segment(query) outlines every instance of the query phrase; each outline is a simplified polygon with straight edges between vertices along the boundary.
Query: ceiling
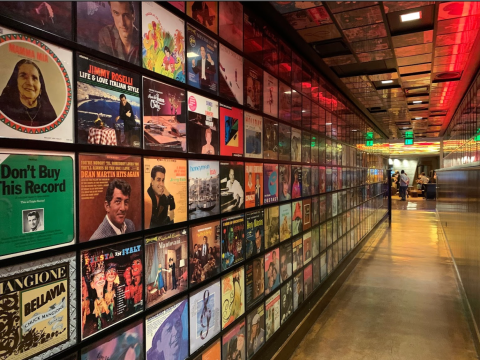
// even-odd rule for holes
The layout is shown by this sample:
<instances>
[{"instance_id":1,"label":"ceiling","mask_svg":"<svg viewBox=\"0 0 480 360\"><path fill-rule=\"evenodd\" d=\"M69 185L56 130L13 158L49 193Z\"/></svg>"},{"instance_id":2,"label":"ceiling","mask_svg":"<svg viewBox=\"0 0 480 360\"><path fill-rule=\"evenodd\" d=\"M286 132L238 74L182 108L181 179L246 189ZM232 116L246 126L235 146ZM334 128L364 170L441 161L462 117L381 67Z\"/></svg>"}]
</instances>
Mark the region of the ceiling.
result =
<instances>
[{"instance_id":1,"label":"ceiling","mask_svg":"<svg viewBox=\"0 0 480 360\"><path fill-rule=\"evenodd\" d=\"M413 130L416 137L438 137L444 131L460 100L473 78L480 63L480 38L478 34L480 26L480 2L443 2L415 1L405 2L341 1L334 2L305 1L301 2L271 2L275 9L284 16L290 25L320 56L346 86L354 97L363 104L381 127L388 129L390 138L401 138L406 130Z\"/></svg>"}]
</instances>

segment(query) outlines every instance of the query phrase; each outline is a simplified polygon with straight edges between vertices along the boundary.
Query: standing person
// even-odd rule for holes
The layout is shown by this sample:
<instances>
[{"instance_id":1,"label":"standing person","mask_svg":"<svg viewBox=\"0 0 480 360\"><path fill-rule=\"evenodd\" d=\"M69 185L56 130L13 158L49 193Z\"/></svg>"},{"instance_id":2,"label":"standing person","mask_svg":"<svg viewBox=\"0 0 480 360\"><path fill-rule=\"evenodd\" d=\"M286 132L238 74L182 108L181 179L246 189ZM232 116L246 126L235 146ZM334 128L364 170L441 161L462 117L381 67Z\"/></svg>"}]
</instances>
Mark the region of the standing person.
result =
<instances>
[{"instance_id":1,"label":"standing person","mask_svg":"<svg viewBox=\"0 0 480 360\"><path fill-rule=\"evenodd\" d=\"M134 130L136 123L135 118L133 114L133 109L130 103L128 102L125 94L121 94L120 99L119 116L116 117L116 123L119 119L124 121L124 136L125 138L123 143L121 143L119 137L117 137L117 143L120 144L120 143L124 146L131 146L131 134Z\"/></svg>"},{"instance_id":2,"label":"standing person","mask_svg":"<svg viewBox=\"0 0 480 360\"><path fill-rule=\"evenodd\" d=\"M404 171L405 170L401 170L400 178L399 182L400 184L400 191L401 201L406 201L405 196L406 198L406 191L408 187L408 184L409 180Z\"/></svg>"},{"instance_id":3,"label":"standing person","mask_svg":"<svg viewBox=\"0 0 480 360\"><path fill-rule=\"evenodd\" d=\"M192 70L195 74L199 74L200 79L199 80L201 90L212 90L211 87L212 83L215 83L214 78L216 70L215 64L211 56L211 54L206 52L206 48L202 45L200 48L200 54L201 58L197 61L194 59L192 59Z\"/></svg>"},{"instance_id":4,"label":"standing person","mask_svg":"<svg viewBox=\"0 0 480 360\"><path fill-rule=\"evenodd\" d=\"M426 191L427 193L426 184L430 183L429 182L429 178L427 176L426 178L425 172L422 172L420 178L422 186L423 196L425 200L426 198Z\"/></svg>"},{"instance_id":5,"label":"standing person","mask_svg":"<svg viewBox=\"0 0 480 360\"><path fill-rule=\"evenodd\" d=\"M175 290L177 288L176 283L175 263L173 260L174 259L170 259L170 263L169 268L171 269L172 273L172 290Z\"/></svg>"}]
</instances>

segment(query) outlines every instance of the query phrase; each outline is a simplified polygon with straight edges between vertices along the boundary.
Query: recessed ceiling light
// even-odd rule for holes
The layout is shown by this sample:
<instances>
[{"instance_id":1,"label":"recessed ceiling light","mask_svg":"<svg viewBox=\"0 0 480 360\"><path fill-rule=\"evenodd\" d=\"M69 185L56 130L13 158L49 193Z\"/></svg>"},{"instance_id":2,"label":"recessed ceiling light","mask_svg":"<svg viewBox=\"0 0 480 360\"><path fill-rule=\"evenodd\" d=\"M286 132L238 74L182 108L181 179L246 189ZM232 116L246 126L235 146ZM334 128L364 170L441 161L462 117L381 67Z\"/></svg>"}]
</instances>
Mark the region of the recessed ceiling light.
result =
<instances>
[{"instance_id":1,"label":"recessed ceiling light","mask_svg":"<svg viewBox=\"0 0 480 360\"><path fill-rule=\"evenodd\" d=\"M423 118L421 117L415 117L415 120L419 120Z\"/></svg>"},{"instance_id":2,"label":"recessed ceiling light","mask_svg":"<svg viewBox=\"0 0 480 360\"><path fill-rule=\"evenodd\" d=\"M291 91L285 91L284 94L291 94Z\"/></svg>"},{"instance_id":3,"label":"recessed ceiling light","mask_svg":"<svg viewBox=\"0 0 480 360\"><path fill-rule=\"evenodd\" d=\"M324 125L332 125L332 123L327 123Z\"/></svg>"},{"instance_id":4,"label":"recessed ceiling light","mask_svg":"<svg viewBox=\"0 0 480 360\"><path fill-rule=\"evenodd\" d=\"M352 131L355 132L359 130L354 129L350 131Z\"/></svg>"},{"instance_id":5,"label":"recessed ceiling light","mask_svg":"<svg viewBox=\"0 0 480 360\"><path fill-rule=\"evenodd\" d=\"M393 80L384 80L380 82L383 84L388 84L393 83Z\"/></svg>"},{"instance_id":6,"label":"recessed ceiling light","mask_svg":"<svg viewBox=\"0 0 480 360\"><path fill-rule=\"evenodd\" d=\"M414 103L412 104L418 104L423 102L421 100L417 100L412 102Z\"/></svg>"},{"instance_id":7,"label":"recessed ceiling light","mask_svg":"<svg viewBox=\"0 0 480 360\"><path fill-rule=\"evenodd\" d=\"M419 12L416 12L400 15L401 19L402 22L406 22L416 20L421 19L422 15L421 16L421 11L417 11Z\"/></svg>"}]
</instances>

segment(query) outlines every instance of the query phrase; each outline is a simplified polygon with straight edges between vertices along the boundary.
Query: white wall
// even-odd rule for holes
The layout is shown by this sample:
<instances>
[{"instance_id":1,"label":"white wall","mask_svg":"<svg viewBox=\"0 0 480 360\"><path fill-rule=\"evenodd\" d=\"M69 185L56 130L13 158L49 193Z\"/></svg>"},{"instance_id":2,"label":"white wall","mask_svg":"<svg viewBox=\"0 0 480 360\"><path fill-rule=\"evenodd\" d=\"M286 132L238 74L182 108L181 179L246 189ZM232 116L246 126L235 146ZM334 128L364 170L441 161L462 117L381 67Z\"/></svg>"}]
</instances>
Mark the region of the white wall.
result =
<instances>
[{"instance_id":1,"label":"white wall","mask_svg":"<svg viewBox=\"0 0 480 360\"><path fill-rule=\"evenodd\" d=\"M409 178L410 182L409 181L410 186L414 186L414 180L415 173L419 160L419 158L400 159L393 158L393 156L390 160L394 171L398 170L400 173L402 169L403 170L404 170Z\"/></svg>"}]
</instances>

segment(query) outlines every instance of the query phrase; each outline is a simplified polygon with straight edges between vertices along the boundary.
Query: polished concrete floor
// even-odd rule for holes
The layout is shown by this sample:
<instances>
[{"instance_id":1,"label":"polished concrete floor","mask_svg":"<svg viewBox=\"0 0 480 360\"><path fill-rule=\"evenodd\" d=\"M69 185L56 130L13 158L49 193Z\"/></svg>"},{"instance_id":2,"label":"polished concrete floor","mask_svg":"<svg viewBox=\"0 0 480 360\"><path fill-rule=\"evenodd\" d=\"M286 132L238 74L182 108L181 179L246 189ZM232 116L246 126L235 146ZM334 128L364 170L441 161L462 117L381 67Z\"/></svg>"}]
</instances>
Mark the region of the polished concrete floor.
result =
<instances>
[{"instance_id":1,"label":"polished concrete floor","mask_svg":"<svg viewBox=\"0 0 480 360\"><path fill-rule=\"evenodd\" d=\"M392 210L392 227L385 229L380 236L374 236L359 254L362 258L352 273L293 354L290 360L330 359L382 359L451 359L460 360L477 358L456 282L453 267L444 241L438 232L435 212L430 209L434 201L420 199L403 202L394 199L393 209L400 208L405 210Z\"/></svg>"}]
</instances>

